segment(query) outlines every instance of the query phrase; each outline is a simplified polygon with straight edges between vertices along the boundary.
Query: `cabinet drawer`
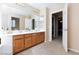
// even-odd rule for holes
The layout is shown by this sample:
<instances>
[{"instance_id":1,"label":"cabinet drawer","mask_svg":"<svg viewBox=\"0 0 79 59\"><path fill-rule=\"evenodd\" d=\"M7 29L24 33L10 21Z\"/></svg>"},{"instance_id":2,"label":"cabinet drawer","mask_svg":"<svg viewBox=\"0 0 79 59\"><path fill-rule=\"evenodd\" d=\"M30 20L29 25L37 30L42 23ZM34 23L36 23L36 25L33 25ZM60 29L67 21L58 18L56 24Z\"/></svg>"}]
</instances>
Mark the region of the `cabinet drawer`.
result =
<instances>
[{"instance_id":1,"label":"cabinet drawer","mask_svg":"<svg viewBox=\"0 0 79 59\"><path fill-rule=\"evenodd\" d=\"M25 37L22 35L15 35L14 34L13 39L20 39Z\"/></svg>"},{"instance_id":2,"label":"cabinet drawer","mask_svg":"<svg viewBox=\"0 0 79 59\"><path fill-rule=\"evenodd\" d=\"M24 38L31 37L31 34L27 34L23 36L26 37Z\"/></svg>"}]
</instances>

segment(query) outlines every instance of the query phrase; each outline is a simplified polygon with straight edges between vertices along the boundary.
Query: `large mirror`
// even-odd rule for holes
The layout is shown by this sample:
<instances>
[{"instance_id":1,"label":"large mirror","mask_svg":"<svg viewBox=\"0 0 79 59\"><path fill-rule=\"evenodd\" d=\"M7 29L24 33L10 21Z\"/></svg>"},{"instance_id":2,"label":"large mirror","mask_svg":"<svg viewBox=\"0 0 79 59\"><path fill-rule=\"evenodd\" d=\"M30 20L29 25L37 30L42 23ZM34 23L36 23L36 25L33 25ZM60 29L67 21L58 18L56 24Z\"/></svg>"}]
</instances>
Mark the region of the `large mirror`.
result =
<instances>
[{"instance_id":1,"label":"large mirror","mask_svg":"<svg viewBox=\"0 0 79 59\"><path fill-rule=\"evenodd\" d=\"M2 5L2 29L5 30L33 30L40 29L43 25L42 26L42 21L40 21L41 17L40 19L40 11L31 7L27 6L26 8L20 6L18 7L17 8L15 4L15 7L13 3L12 5Z\"/></svg>"},{"instance_id":2,"label":"large mirror","mask_svg":"<svg viewBox=\"0 0 79 59\"><path fill-rule=\"evenodd\" d=\"M32 16L22 16L18 17L11 17L11 30L34 30L38 27L36 26L37 24L37 19L36 19Z\"/></svg>"}]
</instances>

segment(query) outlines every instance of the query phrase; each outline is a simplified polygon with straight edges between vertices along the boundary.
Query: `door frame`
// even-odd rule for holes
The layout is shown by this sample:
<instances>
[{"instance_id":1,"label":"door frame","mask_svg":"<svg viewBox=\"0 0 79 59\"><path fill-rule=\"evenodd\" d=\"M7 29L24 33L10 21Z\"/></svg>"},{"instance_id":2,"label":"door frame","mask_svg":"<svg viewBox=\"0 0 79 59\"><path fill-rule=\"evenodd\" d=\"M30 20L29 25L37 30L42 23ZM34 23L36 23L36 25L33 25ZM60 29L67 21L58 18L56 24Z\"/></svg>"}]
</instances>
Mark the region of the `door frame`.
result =
<instances>
[{"instance_id":1,"label":"door frame","mask_svg":"<svg viewBox=\"0 0 79 59\"><path fill-rule=\"evenodd\" d=\"M50 19L50 23L49 26L50 24L49 36L49 41L52 41L52 14L56 13L61 11L64 12L64 8L56 11L54 11L49 14ZM62 44L64 49L65 49L64 45L63 42L64 40L62 35ZM68 47L68 45L68 36L67 37L67 42L66 43ZM68 48L67 49L67 50L65 50L67 53L68 50ZM68 33L66 34L68 35ZM68 26L68 23L67 24ZM63 24L62 23L62 25L63 25ZM63 29L64 29L64 28L63 27ZM67 29L68 29L68 28L67 27Z\"/></svg>"},{"instance_id":2,"label":"door frame","mask_svg":"<svg viewBox=\"0 0 79 59\"><path fill-rule=\"evenodd\" d=\"M49 26L50 24L49 28L50 26L49 35L49 41L52 41L52 14L62 11L63 13L63 9L59 9L61 10L54 11L49 14L50 21Z\"/></svg>"}]
</instances>

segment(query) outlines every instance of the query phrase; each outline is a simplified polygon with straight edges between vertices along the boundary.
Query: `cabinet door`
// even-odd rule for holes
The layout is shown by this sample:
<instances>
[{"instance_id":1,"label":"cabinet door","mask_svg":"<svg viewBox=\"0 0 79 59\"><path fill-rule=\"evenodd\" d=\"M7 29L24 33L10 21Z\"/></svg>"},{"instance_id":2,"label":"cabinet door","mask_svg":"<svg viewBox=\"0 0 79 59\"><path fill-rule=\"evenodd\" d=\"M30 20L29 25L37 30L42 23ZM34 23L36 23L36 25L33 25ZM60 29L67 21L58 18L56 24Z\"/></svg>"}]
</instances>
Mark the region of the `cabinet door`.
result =
<instances>
[{"instance_id":1,"label":"cabinet door","mask_svg":"<svg viewBox=\"0 0 79 59\"><path fill-rule=\"evenodd\" d=\"M38 34L34 33L32 35L32 45L38 44L37 43L37 35Z\"/></svg>"},{"instance_id":2,"label":"cabinet door","mask_svg":"<svg viewBox=\"0 0 79 59\"><path fill-rule=\"evenodd\" d=\"M44 32L40 32L39 34L38 32L38 40L37 38L38 43L43 42L45 39L45 33Z\"/></svg>"},{"instance_id":3,"label":"cabinet door","mask_svg":"<svg viewBox=\"0 0 79 59\"><path fill-rule=\"evenodd\" d=\"M14 39L13 42L13 53L16 53L24 49L24 39Z\"/></svg>"},{"instance_id":4,"label":"cabinet door","mask_svg":"<svg viewBox=\"0 0 79 59\"><path fill-rule=\"evenodd\" d=\"M36 39L37 43L39 43L41 42L41 33L37 33L37 41Z\"/></svg>"},{"instance_id":5,"label":"cabinet door","mask_svg":"<svg viewBox=\"0 0 79 59\"><path fill-rule=\"evenodd\" d=\"M24 41L25 41L25 48L31 47L32 46L31 42L32 44L31 37L26 37Z\"/></svg>"}]
</instances>

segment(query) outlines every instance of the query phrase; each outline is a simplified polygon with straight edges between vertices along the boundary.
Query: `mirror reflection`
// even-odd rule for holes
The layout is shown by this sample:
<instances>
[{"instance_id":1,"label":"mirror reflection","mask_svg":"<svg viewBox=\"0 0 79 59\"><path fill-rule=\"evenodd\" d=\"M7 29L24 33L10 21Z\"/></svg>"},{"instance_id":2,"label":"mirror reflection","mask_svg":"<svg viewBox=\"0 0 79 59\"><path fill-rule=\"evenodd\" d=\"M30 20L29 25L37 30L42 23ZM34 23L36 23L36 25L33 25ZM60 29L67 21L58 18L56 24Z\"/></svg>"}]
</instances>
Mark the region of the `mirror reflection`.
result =
<instances>
[{"instance_id":1,"label":"mirror reflection","mask_svg":"<svg viewBox=\"0 0 79 59\"><path fill-rule=\"evenodd\" d=\"M19 30L19 25L20 27L19 22L20 24L19 20L21 19L15 17L11 17L11 21L12 25L11 28L13 30Z\"/></svg>"},{"instance_id":2,"label":"mirror reflection","mask_svg":"<svg viewBox=\"0 0 79 59\"><path fill-rule=\"evenodd\" d=\"M35 30L39 29L40 31L41 28L45 28L43 26L43 20L40 20L44 18L42 17L41 19L40 14L40 10L34 8L27 5L27 4L24 6L13 4L4 4L6 5L3 4L1 8L2 10L1 9L2 15L2 25L1 26L4 31L7 30Z\"/></svg>"}]
</instances>

